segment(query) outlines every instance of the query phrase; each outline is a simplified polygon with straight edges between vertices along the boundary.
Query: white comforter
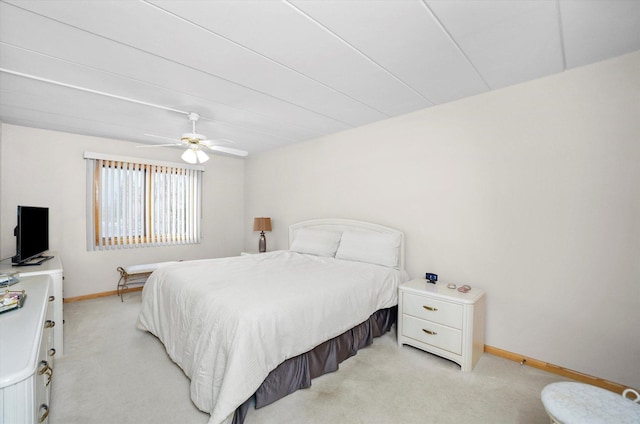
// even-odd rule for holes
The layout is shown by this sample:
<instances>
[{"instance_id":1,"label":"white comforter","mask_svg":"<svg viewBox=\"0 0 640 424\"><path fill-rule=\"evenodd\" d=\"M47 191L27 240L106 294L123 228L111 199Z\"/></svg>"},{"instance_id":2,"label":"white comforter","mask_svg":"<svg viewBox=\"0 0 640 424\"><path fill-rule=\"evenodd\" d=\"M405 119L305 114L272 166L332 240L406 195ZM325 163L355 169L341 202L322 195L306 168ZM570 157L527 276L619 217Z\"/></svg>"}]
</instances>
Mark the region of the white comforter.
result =
<instances>
[{"instance_id":1,"label":"white comforter","mask_svg":"<svg viewBox=\"0 0 640 424\"><path fill-rule=\"evenodd\" d=\"M191 398L198 408L211 414L209 424L231 423L236 408L250 398L270 372L286 359L299 355L363 322L376 310L397 305L397 285L409 278L405 272L381 266L283 251L255 255L184 262L157 269L145 284L142 295L142 307L137 326L154 334L163 342L169 355L191 380Z\"/></svg>"}]
</instances>

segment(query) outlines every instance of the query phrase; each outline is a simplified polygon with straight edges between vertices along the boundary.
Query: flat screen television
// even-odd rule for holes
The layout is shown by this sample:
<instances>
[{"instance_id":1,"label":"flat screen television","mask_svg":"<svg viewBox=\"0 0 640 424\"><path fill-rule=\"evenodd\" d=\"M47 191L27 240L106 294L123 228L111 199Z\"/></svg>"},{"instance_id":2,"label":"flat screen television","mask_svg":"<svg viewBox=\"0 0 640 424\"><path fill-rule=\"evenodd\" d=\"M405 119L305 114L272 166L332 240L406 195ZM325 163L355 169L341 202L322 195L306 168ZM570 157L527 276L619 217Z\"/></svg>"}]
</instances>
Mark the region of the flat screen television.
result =
<instances>
[{"instance_id":1,"label":"flat screen television","mask_svg":"<svg viewBox=\"0 0 640 424\"><path fill-rule=\"evenodd\" d=\"M42 256L42 254L49 249L49 209L44 207L17 206L17 225L14 231L16 238L16 255L12 257L12 263L16 265L37 265L52 257Z\"/></svg>"}]
</instances>

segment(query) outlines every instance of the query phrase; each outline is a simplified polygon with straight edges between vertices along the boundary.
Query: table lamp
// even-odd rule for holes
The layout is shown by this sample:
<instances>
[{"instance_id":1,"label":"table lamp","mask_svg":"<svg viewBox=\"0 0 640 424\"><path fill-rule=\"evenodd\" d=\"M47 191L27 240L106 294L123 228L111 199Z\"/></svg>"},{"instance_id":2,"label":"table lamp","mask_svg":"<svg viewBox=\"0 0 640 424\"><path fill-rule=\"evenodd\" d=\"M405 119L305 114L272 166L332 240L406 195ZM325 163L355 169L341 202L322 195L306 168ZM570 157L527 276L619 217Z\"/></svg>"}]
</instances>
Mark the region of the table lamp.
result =
<instances>
[{"instance_id":1,"label":"table lamp","mask_svg":"<svg viewBox=\"0 0 640 424\"><path fill-rule=\"evenodd\" d=\"M271 217L255 217L254 220L253 231L260 231L259 248L259 252L266 252L266 238L264 232L272 230L271 223Z\"/></svg>"}]
</instances>

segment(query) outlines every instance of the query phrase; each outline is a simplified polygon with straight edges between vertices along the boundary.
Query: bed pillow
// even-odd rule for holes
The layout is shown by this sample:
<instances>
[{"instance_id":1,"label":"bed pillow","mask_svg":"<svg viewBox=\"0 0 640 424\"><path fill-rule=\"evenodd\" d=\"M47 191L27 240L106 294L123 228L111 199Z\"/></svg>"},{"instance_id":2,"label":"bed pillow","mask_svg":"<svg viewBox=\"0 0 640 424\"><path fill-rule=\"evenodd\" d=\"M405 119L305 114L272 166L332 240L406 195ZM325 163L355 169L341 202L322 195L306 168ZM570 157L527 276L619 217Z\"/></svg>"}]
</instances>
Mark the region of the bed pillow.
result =
<instances>
[{"instance_id":1,"label":"bed pillow","mask_svg":"<svg viewBox=\"0 0 640 424\"><path fill-rule=\"evenodd\" d=\"M341 237L341 232L323 230L305 229L304 228L296 231L293 242L290 247L292 251L320 256L326 256L331 257L335 256Z\"/></svg>"},{"instance_id":2,"label":"bed pillow","mask_svg":"<svg viewBox=\"0 0 640 424\"><path fill-rule=\"evenodd\" d=\"M371 233L351 231L345 231L342 235L339 248L336 254L336 258L370 263L390 267L398 268L400 265L400 258L401 234Z\"/></svg>"}]
</instances>

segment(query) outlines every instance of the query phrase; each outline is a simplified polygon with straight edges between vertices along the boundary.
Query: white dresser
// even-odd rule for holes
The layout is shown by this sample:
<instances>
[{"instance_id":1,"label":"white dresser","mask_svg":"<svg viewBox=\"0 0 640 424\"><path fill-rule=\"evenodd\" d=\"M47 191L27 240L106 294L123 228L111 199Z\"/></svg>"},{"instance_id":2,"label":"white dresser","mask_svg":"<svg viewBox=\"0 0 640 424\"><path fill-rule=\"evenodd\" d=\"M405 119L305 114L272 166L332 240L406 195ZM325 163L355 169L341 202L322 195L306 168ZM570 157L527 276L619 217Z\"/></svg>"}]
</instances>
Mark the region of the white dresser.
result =
<instances>
[{"instance_id":1,"label":"white dresser","mask_svg":"<svg viewBox=\"0 0 640 424\"><path fill-rule=\"evenodd\" d=\"M55 352L53 348L53 329L55 325L53 318L53 297L50 292L52 276L46 275L22 277L20 283L9 287L11 291L25 290L27 296L23 307L0 314L0 424L31 424L48 422L51 381L53 377L53 363Z\"/></svg>"},{"instance_id":2,"label":"white dresser","mask_svg":"<svg viewBox=\"0 0 640 424\"><path fill-rule=\"evenodd\" d=\"M64 355L63 334L63 269L62 262L59 256L52 252L46 253L55 257L39 265L14 267L9 263L4 262L0 264L0 272L11 272L15 271L19 272L20 278L38 275L47 275L51 277L50 282L50 287L51 293L54 297L53 306L53 320L58 324L54 329L54 347L58 356Z\"/></svg>"},{"instance_id":3,"label":"white dresser","mask_svg":"<svg viewBox=\"0 0 640 424\"><path fill-rule=\"evenodd\" d=\"M449 289L445 283L430 284L423 279L414 279L399 286L398 333L398 345L407 344L454 361L461 366L462 371L471 371L480 358L484 350L484 332L485 292L475 287L463 294L455 289Z\"/></svg>"}]
</instances>

